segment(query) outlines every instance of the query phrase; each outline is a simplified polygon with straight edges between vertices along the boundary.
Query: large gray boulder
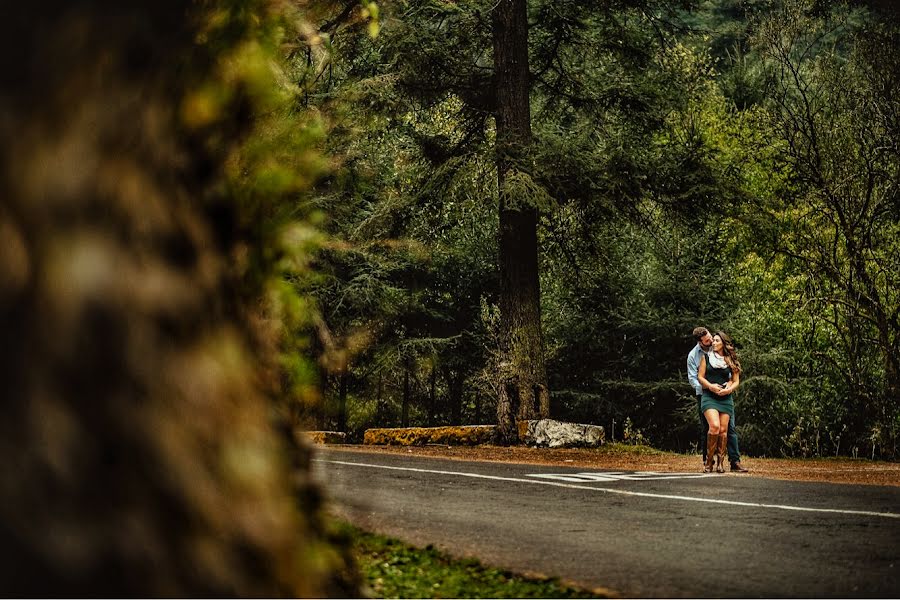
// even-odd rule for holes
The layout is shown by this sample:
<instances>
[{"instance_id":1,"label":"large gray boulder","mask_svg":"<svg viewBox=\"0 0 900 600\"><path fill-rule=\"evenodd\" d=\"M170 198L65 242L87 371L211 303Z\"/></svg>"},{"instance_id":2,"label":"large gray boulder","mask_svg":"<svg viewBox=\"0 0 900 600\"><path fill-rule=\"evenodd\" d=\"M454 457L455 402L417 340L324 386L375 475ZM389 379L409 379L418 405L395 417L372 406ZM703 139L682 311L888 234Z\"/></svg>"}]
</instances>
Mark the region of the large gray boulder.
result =
<instances>
[{"instance_id":1,"label":"large gray boulder","mask_svg":"<svg viewBox=\"0 0 900 600\"><path fill-rule=\"evenodd\" d=\"M605 432L602 426L564 422L548 419L526 421L527 427L521 439L529 446L540 446L553 448L562 447L598 447L605 441Z\"/></svg>"}]
</instances>

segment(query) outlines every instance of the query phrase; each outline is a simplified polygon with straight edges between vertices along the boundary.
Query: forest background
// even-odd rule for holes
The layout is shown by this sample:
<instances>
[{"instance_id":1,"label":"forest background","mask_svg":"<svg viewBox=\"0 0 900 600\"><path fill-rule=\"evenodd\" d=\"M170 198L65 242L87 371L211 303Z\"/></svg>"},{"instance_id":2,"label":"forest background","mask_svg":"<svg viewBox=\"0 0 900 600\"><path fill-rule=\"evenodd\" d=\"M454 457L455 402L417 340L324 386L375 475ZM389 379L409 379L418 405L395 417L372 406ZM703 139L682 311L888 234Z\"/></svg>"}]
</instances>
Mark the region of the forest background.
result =
<instances>
[{"instance_id":1,"label":"forest background","mask_svg":"<svg viewBox=\"0 0 900 600\"><path fill-rule=\"evenodd\" d=\"M550 417L605 426L608 439L686 451L698 440L696 400L686 381L685 363L695 325L726 331L735 339L744 370L736 402L741 448L750 455L845 455L896 458L900 431L898 293L898 165L898 41L895 17L878 5L750 0L586 2L527 2L528 68L531 139L509 154L498 138L491 3L414 1L344 6L317 25L322 45L293 54L305 110L327 112L331 120L325 153L334 158L333 170L311 200L323 213L327 239L313 261L313 275L294 282L316 302L315 351L322 354L324 402L294 411L307 428L344 430L357 441L367 427L496 423L504 385L503 288L520 284L503 276L504 252L526 262L529 251L502 246L500 213L510 210L535 213L541 337L531 339L544 353Z\"/></svg>"}]
</instances>

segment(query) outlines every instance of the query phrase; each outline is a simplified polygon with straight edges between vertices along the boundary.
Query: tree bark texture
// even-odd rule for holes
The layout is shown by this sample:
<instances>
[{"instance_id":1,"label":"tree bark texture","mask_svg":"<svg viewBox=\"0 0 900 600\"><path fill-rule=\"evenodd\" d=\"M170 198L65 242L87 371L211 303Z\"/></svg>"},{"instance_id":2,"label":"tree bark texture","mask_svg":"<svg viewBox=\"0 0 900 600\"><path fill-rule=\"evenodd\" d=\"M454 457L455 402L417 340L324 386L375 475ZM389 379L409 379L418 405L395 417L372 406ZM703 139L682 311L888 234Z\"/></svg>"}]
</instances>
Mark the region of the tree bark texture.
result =
<instances>
[{"instance_id":1,"label":"tree bark texture","mask_svg":"<svg viewBox=\"0 0 900 600\"><path fill-rule=\"evenodd\" d=\"M407 357L404 361L403 398L402 396L401 417L401 427L409 427L409 422L410 388L410 372L411 368L410 359Z\"/></svg>"},{"instance_id":2,"label":"tree bark texture","mask_svg":"<svg viewBox=\"0 0 900 600\"><path fill-rule=\"evenodd\" d=\"M495 71L498 186L500 191L500 223L499 240L501 335L501 388L497 411L500 442L513 443L518 439L515 419L531 419L549 412L549 400L543 351L540 312L540 296L538 266L537 211L522 199L508 197L504 192L506 181L532 141L530 122L527 4L524 0L500 0L492 12Z\"/></svg>"},{"instance_id":3,"label":"tree bark texture","mask_svg":"<svg viewBox=\"0 0 900 600\"><path fill-rule=\"evenodd\" d=\"M376 390L376 413L382 420L386 410L385 404L383 396L383 374L379 371L378 376Z\"/></svg>"},{"instance_id":4,"label":"tree bark texture","mask_svg":"<svg viewBox=\"0 0 900 600\"><path fill-rule=\"evenodd\" d=\"M462 370L454 372L448 369L445 373L445 378L447 382L450 407L451 411L451 424L456 425L462 425L462 415L463 391L464 376Z\"/></svg>"},{"instance_id":5,"label":"tree bark texture","mask_svg":"<svg viewBox=\"0 0 900 600\"><path fill-rule=\"evenodd\" d=\"M437 372L436 366L433 363L431 368L429 389L428 422L428 426L434 426L436 419L436 394Z\"/></svg>"},{"instance_id":6,"label":"tree bark texture","mask_svg":"<svg viewBox=\"0 0 900 600\"><path fill-rule=\"evenodd\" d=\"M239 44L256 43L257 17L279 9L273 2L246 2L240 15L223 1L51 2L3 4L7 33L0 42L0 294L0 375L4 408L0 429L0 548L0 577L5 595L29 597L358 597L357 585L334 587L345 567L334 564L318 488L309 471L309 448L298 445L273 395L280 385L277 350L281 338L259 309L263 285L234 266L236 255L264 256L259 236L236 224L249 220L249 209L223 194L225 163L234 152L233 143L251 128L251 99L236 86L215 121L198 128L186 125L183 109L195 90L208 88L216 66ZM228 40L209 32L211 18L227 14Z\"/></svg>"},{"instance_id":7,"label":"tree bark texture","mask_svg":"<svg viewBox=\"0 0 900 600\"><path fill-rule=\"evenodd\" d=\"M338 423L337 427L338 431L345 432L347 431L347 381L348 375L346 371L341 373L339 383L339 406Z\"/></svg>"}]
</instances>

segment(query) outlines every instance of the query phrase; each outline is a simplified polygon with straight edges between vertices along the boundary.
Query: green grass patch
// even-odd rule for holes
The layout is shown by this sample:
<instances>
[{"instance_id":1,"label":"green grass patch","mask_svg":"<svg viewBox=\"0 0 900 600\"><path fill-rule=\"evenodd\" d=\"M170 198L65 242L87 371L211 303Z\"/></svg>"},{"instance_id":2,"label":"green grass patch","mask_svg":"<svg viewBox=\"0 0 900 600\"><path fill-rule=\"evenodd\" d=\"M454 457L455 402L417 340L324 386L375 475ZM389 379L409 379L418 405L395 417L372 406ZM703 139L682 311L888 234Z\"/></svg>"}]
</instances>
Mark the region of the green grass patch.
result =
<instances>
[{"instance_id":1,"label":"green grass patch","mask_svg":"<svg viewBox=\"0 0 900 600\"><path fill-rule=\"evenodd\" d=\"M372 594L382 598L604 598L589 591L564 585L557 578L539 579L525 577L485 566L475 559L455 559L430 546L423 549L410 546L392 538L365 532L342 522L339 526L342 534L353 540L353 553L362 575Z\"/></svg>"},{"instance_id":2,"label":"green grass patch","mask_svg":"<svg viewBox=\"0 0 900 600\"><path fill-rule=\"evenodd\" d=\"M639 455L652 455L675 454L677 453L659 450L646 445L634 444L629 444L617 442L607 442L597 448L596 450L598 454L616 454Z\"/></svg>"}]
</instances>

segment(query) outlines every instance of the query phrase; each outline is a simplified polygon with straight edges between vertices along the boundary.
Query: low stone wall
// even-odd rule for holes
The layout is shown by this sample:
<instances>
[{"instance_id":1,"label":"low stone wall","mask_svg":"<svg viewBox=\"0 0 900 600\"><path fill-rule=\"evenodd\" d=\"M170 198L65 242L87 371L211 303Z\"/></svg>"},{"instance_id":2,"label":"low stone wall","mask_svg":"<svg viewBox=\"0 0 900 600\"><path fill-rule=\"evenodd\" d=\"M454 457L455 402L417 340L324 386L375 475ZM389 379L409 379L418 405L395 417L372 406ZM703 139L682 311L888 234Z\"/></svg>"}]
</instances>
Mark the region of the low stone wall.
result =
<instances>
[{"instance_id":1,"label":"low stone wall","mask_svg":"<svg viewBox=\"0 0 900 600\"><path fill-rule=\"evenodd\" d=\"M473 425L471 426L416 427L398 428L385 428L367 429L364 434L364 444L373 445L425 445L431 443L436 444L459 445L477 445L489 443L493 438L496 426L490 425Z\"/></svg>"},{"instance_id":2,"label":"low stone wall","mask_svg":"<svg viewBox=\"0 0 900 600\"><path fill-rule=\"evenodd\" d=\"M418 445L435 444L458 445L477 445L490 443L494 440L496 429L494 425L388 428L367 429L364 434L364 445ZM525 445L548 447L597 447L605 441L605 430L600 426L562 422L549 419L518 421L519 438Z\"/></svg>"}]
</instances>

